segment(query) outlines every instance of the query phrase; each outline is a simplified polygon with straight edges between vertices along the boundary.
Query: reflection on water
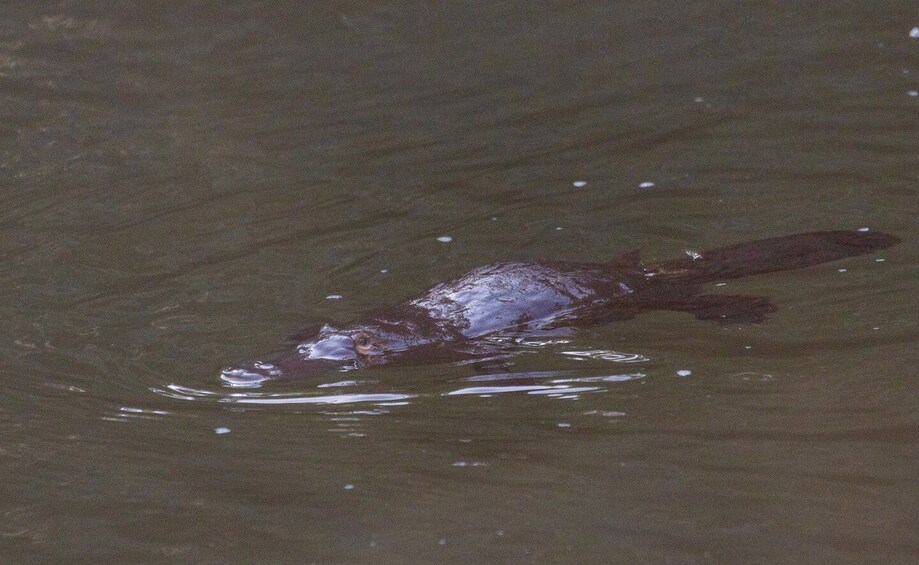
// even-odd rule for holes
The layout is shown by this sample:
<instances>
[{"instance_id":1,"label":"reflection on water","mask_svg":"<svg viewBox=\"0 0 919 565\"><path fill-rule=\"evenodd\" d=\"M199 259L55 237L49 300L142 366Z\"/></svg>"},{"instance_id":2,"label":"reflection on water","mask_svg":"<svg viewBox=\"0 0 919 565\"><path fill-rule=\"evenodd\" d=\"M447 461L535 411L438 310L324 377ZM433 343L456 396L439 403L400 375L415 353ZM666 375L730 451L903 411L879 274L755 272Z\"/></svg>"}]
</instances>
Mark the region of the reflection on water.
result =
<instances>
[{"instance_id":1,"label":"reflection on water","mask_svg":"<svg viewBox=\"0 0 919 565\"><path fill-rule=\"evenodd\" d=\"M461 383L489 382L489 385L463 386L443 392L379 392L372 390L379 387L379 381L372 380L354 381L337 381L313 385L317 391L301 390L294 392L263 392L259 391L229 392L198 389L178 384L170 384L163 388L151 387L152 391L165 397L183 400L241 404L245 405L348 404L368 403L378 406L389 406L404 405L415 399L442 396L461 396L472 395L487 398L497 394L520 393L570 400L577 399L584 393L598 393L608 391L610 385L646 378L644 373L589 375L570 370L563 370L477 375L460 379ZM338 393L323 392L332 388L346 389ZM367 392L355 392L361 388L369 388ZM590 383L595 386L576 386L584 383ZM626 356L627 362L634 362L631 356Z\"/></svg>"},{"instance_id":2,"label":"reflection on water","mask_svg":"<svg viewBox=\"0 0 919 565\"><path fill-rule=\"evenodd\" d=\"M559 370L547 371L487 373L460 378L461 383L475 383L488 382L488 385L464 386L443 392L435 393L420 391L382 392L376 391L381 385L379 379L339 380L309 384L317 391L306 390L293 379L285 382L300 390L293 392L238 391L241 389L259 389L266 384L272 384L270 379L247 380L239 381L229 378L226 371L220 373L225 386L239 392L228 392L197 389L179 384L170 384L164 388L152 387L152 391L167 397L183 400L231 403L246 405L315 405L367 403L379 406L405 405L417 398L437 396L475 396L490 398L497 394L519 393L556 399L577 400L582 394L605 392L612 383L622 383L645 378L645 373L607 374L592 375L584 371ZM568 339L528 338L493 336L487 339L493 343L513 343L516 347L499 358L504 362L516 355L537 350L551 351L572 342ZM640 354L625 353L600 349L571 351L557 351L567 360L581 361L590 360L627 364L647 362L648 358ZM468 359L452 364L458 367L469 365ZM374 369L356 369L370 375ZM328 393L333 388L344 389L337 393ZM590 383L594 386L576 386ZM436 372L436 366L429 369Z\"/></svg>"},{"instance_id":3,"label":"reflection on water","mask_svg":"<svg viewBox=\"0 0 919 565\"><path fill-rule=\"evenodd\" d=\"M586 351L566 351L561 354L567 355L576 360L593 359L599 359L623 363L635 363L648 361L649 359L639 354L631 354L605 350L590 350Z\"/></svg>"},{"instance_id":4,"label":"reflection on water","mask_svg":"<svg viewBox=\"0 0 919 565\"><path fill-rule=\"evenodd\" d=\"M171 411L163 410L123 406L116 411L116 412L102 416L102 420L119 422L117 421L141 420L145 419L150 420L156 420L171 414Z\"/></svg>"},{"instance_id":5,"label":"reflection on water","mask_svg":"<svg viewBox=\"0 0 919 565\"><path fill-rule=\"evenodd\" d=\"M392 393L368 393L364 394L356 393L354 394L345 394L318 396L288 396L268 395L264 396L242 395L231 395L220 400L224 402L232 402L242 404L257 404L261 405L276 404L341 404L364 403L373 403L380 406L395 405L401 405L406 400L413 398L416 395Z\"/></svg>"},{"instance_id":6,"label":"reflection on water","mask_svg":"<svg viewBox=\"0 0 919 565\"><path fill-rule=\"evenodd\" d=\"M545 395L549 397L572 399L579 398L578 393L595 392L601 390L599 387L572 387L569 385L507 385L505 386L489 386L467 387L449 392L447 395L476 395L484 397L489 397L495 394L499 394L519 392L524 392L531 395Z\"/></svg>"}]
</instances>

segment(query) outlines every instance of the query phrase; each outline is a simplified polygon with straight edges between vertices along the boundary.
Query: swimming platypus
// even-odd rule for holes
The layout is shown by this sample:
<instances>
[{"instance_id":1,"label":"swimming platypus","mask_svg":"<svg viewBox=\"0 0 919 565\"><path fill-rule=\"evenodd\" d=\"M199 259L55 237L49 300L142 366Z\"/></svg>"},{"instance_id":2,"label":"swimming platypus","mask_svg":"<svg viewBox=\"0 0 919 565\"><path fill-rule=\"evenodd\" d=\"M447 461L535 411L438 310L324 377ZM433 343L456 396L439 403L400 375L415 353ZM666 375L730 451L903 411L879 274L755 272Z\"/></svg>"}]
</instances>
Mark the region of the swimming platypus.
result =
<instances>
[{"instance_id":1,"label":"swimming platypus","mask_svg":"<svg viewBox=\"0 0 919 565\"><path fill-rule=\"evenodd\" d=\"M777 309L767 297L701 293L701 284L759 274L795 269L885 249L900 241L887 233L864 231L828 231L797 234L724 247L668 261L644 265L635 251L606 263L544 262L505 262L479 267L455 279L437 285L417 297L376 312L340 328L326 326L301 341L294 350L273 359L224 368L221 379L233 386L256 386L266 379L303 377L336 369L342 370L394 363L425 363L451 358L472 358L486 350L489 337L511 334L517 336L630 319L644 311L665 310L688 312L700 319L726 323L757 323Z\"/></svg>"}]
</instances>

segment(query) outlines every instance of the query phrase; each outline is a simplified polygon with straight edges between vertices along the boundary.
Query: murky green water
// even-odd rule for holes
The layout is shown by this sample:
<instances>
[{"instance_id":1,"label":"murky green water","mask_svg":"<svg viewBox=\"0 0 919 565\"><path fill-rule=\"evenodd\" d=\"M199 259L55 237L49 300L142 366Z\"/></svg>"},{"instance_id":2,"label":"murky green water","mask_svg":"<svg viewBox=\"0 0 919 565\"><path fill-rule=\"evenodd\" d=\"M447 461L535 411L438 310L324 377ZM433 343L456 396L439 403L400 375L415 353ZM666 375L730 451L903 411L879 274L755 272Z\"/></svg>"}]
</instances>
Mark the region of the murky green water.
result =
<instances>
[{"instance_id":1,"label":"murky green water","mask_svg":"<svg viewBox=\"0 0 919 565\"><path fill-rule=\"evenodd\" d=\"M0 306L5 329L0 342L0 557L6 562L635 563L914 562L919 556L916 230L919 140L919 38L909 37L919 18L911 2L859 2L837 5L490 3L455 5L327 3L284 8L254 3L34 3L0 7ZM510 379L455 364L352 372L321 383L275 383L253 390L227 388L217 376L221 366L278 349L284 337L310 322L345 321L489 261L534 258L600 261L639 247L648 259L792 232L861 227L896 233L904 243L882 253L803 270L729 282L731 292L771 295L781 309L762 325L721 327L675 313L658 313L541 342L520 343Z\"/></svg>"}]
</instances>

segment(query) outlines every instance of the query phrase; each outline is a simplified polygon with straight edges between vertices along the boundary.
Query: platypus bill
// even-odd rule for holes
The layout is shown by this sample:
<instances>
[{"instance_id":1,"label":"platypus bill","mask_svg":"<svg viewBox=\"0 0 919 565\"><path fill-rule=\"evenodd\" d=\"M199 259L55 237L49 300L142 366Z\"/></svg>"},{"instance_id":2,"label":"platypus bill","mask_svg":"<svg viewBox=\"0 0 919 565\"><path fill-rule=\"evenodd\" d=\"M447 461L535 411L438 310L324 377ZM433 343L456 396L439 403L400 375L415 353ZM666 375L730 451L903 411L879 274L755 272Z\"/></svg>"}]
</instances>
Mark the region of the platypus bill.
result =
<instances>
[{"instance_id":1,"label":"platypus bill","mask_svg":"<svg viewBox=\"0 0 919 565\"><path fill-rule=\"evenodd\" d=\"M257 386L266 379L304 377L339 370L396 363L417 364L476 357L485 338L498 334L524 336L553 329L570 328L630 319L643 311L670 310L690 313L699 319L725 323L758 323L777 308L768 297L701 293L701 284L765 273L801 268L885 249L899 243L899 238L885 233L862 231L829 231L798 234L723 247L677 259L644 265L635 251L606 263L580 263L547 261L498 263L477 268L462 276L437 285L417 297L373 313L340 328L326 326L313 335L304 337L294 350L273 359L224 368L220 377L231 386Z\"/></svg>"}]
</instances>

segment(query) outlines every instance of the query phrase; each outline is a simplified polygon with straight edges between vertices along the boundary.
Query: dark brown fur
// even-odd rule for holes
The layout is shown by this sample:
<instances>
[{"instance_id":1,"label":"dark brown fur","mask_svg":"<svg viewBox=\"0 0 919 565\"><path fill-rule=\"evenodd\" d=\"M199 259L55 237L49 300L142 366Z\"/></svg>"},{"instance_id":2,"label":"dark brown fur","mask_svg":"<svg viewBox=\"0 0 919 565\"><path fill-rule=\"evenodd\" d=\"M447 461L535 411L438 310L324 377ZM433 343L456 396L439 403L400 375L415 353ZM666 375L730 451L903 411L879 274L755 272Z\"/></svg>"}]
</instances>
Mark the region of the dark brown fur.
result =
<instances>
[{"instance_id":1,"label":"dark brown fur","mask_svg":"<svg viewBox=\"0 0 919 565\"><path fill-rule=\"evenodd\" d=\"M508 262L479 267L462 276L435 286L414 299L386 308L340 328L325 327L299 344L293 352L266 363L260 362L225 369L221 375L228 383L249 387L269 378L303 376L330 369L394 363L424 363L449 356L472 357L482 348L482 337L511 333L518 335L567 327L576 327L632 318L643 312L661 309L688 312L700 319L723 323L760 322L777 307L766 297L701 293L701 284L765 273L796 269L872 252L892 246L900 240L894 236L880 232L832 231L806 233L723 247L669 261L643 265L635 252L606 263L536 262Z\"/></svg>"}]
</instances>

